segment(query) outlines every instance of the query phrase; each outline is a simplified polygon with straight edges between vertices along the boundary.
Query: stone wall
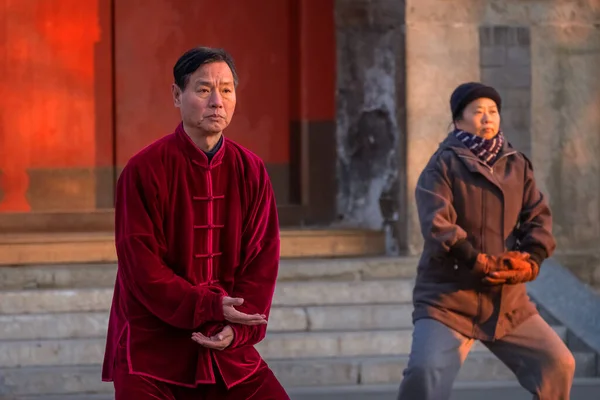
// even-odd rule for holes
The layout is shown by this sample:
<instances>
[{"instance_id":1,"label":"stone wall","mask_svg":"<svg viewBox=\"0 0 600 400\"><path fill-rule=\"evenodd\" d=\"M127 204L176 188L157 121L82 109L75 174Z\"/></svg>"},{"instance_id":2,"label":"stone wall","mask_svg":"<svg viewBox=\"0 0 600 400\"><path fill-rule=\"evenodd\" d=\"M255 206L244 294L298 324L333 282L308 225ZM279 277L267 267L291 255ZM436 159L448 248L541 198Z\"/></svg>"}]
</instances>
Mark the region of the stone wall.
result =
<instances>
[{"instance_id":1,"label":"stone wall","mask_svg":"<svg viewBox=\"0 0 600 400\"><path fill-rule=\"evenodd\" d=\"M407 89L406 106L407 111L406 154L407 187L404 202L408 215L404 226L407 231L407 244L404 250L410 254L418 254L422 248L422 242L414 196L417 179L430 157L447 134L452 121L449 103L450 94L456 86L463 82L480 80L479 27L480 9L478 0L406 0L406 85Z\"/></svg>"},{"instance_id":2,"label":"stone wall","mask_svg":"<svg viewBox=\"0 0 600 400\"><path fill-rule=\"evenodd\" d=\"M407 2L406 22L407 30L406 56L407 60L408 184L409 223L407 227L411 254L420 252L421 242L412 195L417 177L438 141L443 137L448 123L447 102L452 89L460 81L480 79L499 87L507 108L503 114L503 127L514 144L531 157L540 189L547 195L554 213L554 230L558 240L557 258L587 282L600 287L600 150L600 10L600 1L506 0L472 0L466 1L416 0Z\"/></svg>"},{"instance_id":3,"label":"stone wall","mask_svg":"<svg viewBox=\"0 0 600 400\"><path fill-rule=\"evenodd\" d=\"M399 243L403 240L400 236L400 188L402 179L399 150L402 128L402 109L404 92L402 85L404 66L403 48L404 42L402 27L404 6L400 0L337 0L336 5L337 73L337 102L338 172L339 192L338 199L339 225L379 229L384 228L388 233L388 252L397 254Z\"/></svg>"},{"instance_id":4,"label":"stone wall","mask_svg":"<svg viewBox=\"0 0 600 400\"><path fill-rule=\"evenodd\" d=\"M600 180L600 72L600 2L593 0L574 1L560 0L532 0L524 2L514 0L510 1L488 1L482 20L483 25L497 25L528 26L531 33L532 96L531 101L531 155L538 183L549 199L554 215L554 230L558 243L556 256L562 264L570 268L584 281L600 289Z\"/></svg>"},{"instance_id":5,"label":"stone wall","mask_svg":"<svg viewBox=\"0 0 600 400\"><path fill-rule=\"evenodd\" d=\"M481 82L492 86L497 89L503 99L502 114L502 129L511 144L531 158L531 66L530 31L528 27L497 26L482 26L479 30Z\"/></svg>"},{"instance_id":6,"label":"stone wall","mask_svg":"<svg viewBox=\"0 0 600 400\"><path fill-rule=\"evenodd\" d=\"M532 159L539 186L548 198L554 213L554 230L558 241L557 258L585 281L600 288L600 103L600 2L596 0L370 0L338 0L336 5L338 42L338 142L340 189L338 207L341 221L346 224L377 228L387 226L401 253L418 254L422 246L414 198L416 180L430 156L447 133L451 121L448 102L451 91L461 82L482 80L499 88L504 100L503 127L512 143Z\"/></svg>"}]
</instances>

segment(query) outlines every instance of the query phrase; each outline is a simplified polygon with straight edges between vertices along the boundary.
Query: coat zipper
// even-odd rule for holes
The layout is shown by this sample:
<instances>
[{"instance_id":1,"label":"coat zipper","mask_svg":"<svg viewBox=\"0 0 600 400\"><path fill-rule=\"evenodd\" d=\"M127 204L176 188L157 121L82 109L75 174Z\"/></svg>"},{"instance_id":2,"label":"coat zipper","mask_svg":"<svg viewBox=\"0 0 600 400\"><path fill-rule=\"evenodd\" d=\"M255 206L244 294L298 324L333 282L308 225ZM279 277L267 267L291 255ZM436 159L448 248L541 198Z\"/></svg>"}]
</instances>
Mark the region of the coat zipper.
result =
<instances>
[{"instance_id":1,"label":"coat zipper","mask_svg":"<svg viewBox=\"0 0 600 400\"><path fill-rule=\"evenodd\" d=\"M476 314L473 319L473 323L472 336L477 337L476 333L478 321L480 320L480 316L482 308L481 293L478 289L477 294L477 310ZM485 195L482 190L482 224L481 235L483 251L485 252L485 224L486 220L485 215ZM461 158L474 160L489 170L494 177L494 168L488 165L476 157L473 157L458 155ZM496 163L502 159L509 156L518 153L515 151L507 153L504 154L496 160Z\"/></svg>"}]
</instances>

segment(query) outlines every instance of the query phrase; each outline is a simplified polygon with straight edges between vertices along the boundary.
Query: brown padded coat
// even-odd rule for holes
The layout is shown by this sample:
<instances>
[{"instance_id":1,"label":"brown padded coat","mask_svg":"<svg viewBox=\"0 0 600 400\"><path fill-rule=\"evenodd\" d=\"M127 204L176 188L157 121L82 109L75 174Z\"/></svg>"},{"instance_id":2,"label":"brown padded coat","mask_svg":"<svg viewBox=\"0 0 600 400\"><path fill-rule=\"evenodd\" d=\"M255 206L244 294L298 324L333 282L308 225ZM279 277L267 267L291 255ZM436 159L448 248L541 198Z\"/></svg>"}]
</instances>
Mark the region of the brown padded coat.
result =
<instances>
[{"instance_id":1,"label":"brown padded coat","mask_svg":"<svg viewBox=\"0 0 600 400\"><path fill-rule=\"evenodd\" d=\"M531 163L523 154L517 151L506 141L495 162L491 167L481 161L451 133L442 143L421 174L416 187L416 201L424 244L413 294L414 307L413 320L432 318L471 338L488 341L500 338L538 311L527 295L525 284L488 286L483 284L472 268L472 263L463 257L465 247L470 248L472 253L482 252L491 255L499 255L508 250L517 250L529 253L538 264L551 255L555 249L551 213L543 195L536 186Z\"/></svg>"}]
</instances>

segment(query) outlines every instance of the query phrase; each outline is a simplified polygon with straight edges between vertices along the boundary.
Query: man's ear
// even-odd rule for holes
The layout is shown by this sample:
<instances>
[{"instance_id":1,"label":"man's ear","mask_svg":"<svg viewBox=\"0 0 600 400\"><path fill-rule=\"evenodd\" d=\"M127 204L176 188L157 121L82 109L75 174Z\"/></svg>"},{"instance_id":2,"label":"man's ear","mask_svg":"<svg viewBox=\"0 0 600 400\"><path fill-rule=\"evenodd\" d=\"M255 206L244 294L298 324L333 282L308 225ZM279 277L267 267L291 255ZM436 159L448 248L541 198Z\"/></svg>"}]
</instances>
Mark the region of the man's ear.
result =
<instances>
[{"instance_id":1,"label":"man's ear","mask_svg":"<svg viewBox=\"0 0 600 400\"><path fill-rule=\"evenodd\" d=\"M182 92L178 85L174 83L172 85L172 93L174 105L176 107L180 107L181 105L181 98Z\"/></svg>"}]
</instances>

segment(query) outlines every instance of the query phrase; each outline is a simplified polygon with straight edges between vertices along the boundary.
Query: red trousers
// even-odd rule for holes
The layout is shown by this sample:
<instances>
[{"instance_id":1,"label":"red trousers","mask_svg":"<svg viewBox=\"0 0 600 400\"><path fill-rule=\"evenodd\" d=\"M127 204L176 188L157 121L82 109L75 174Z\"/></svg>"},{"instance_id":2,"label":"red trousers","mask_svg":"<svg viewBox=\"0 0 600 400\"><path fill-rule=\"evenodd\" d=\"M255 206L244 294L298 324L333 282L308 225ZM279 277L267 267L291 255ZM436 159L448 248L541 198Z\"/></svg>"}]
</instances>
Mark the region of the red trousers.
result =
<instances>
[{"instance_id":1,"label":"red trousers","mask_svg":"<svg viewBox=\"0 0 600 400\"><path fill-rule=\"evenodd\" d=\"M119 356L114 375L115 400L291 400L266 363L262 361L256 372L247 380L227 390L225 385L220 376L218 370L215 365L216 384L200 385L196 388L187 388L166 383L142 376L129 374L127 363Z\"/></svg>"}]
</instances>

